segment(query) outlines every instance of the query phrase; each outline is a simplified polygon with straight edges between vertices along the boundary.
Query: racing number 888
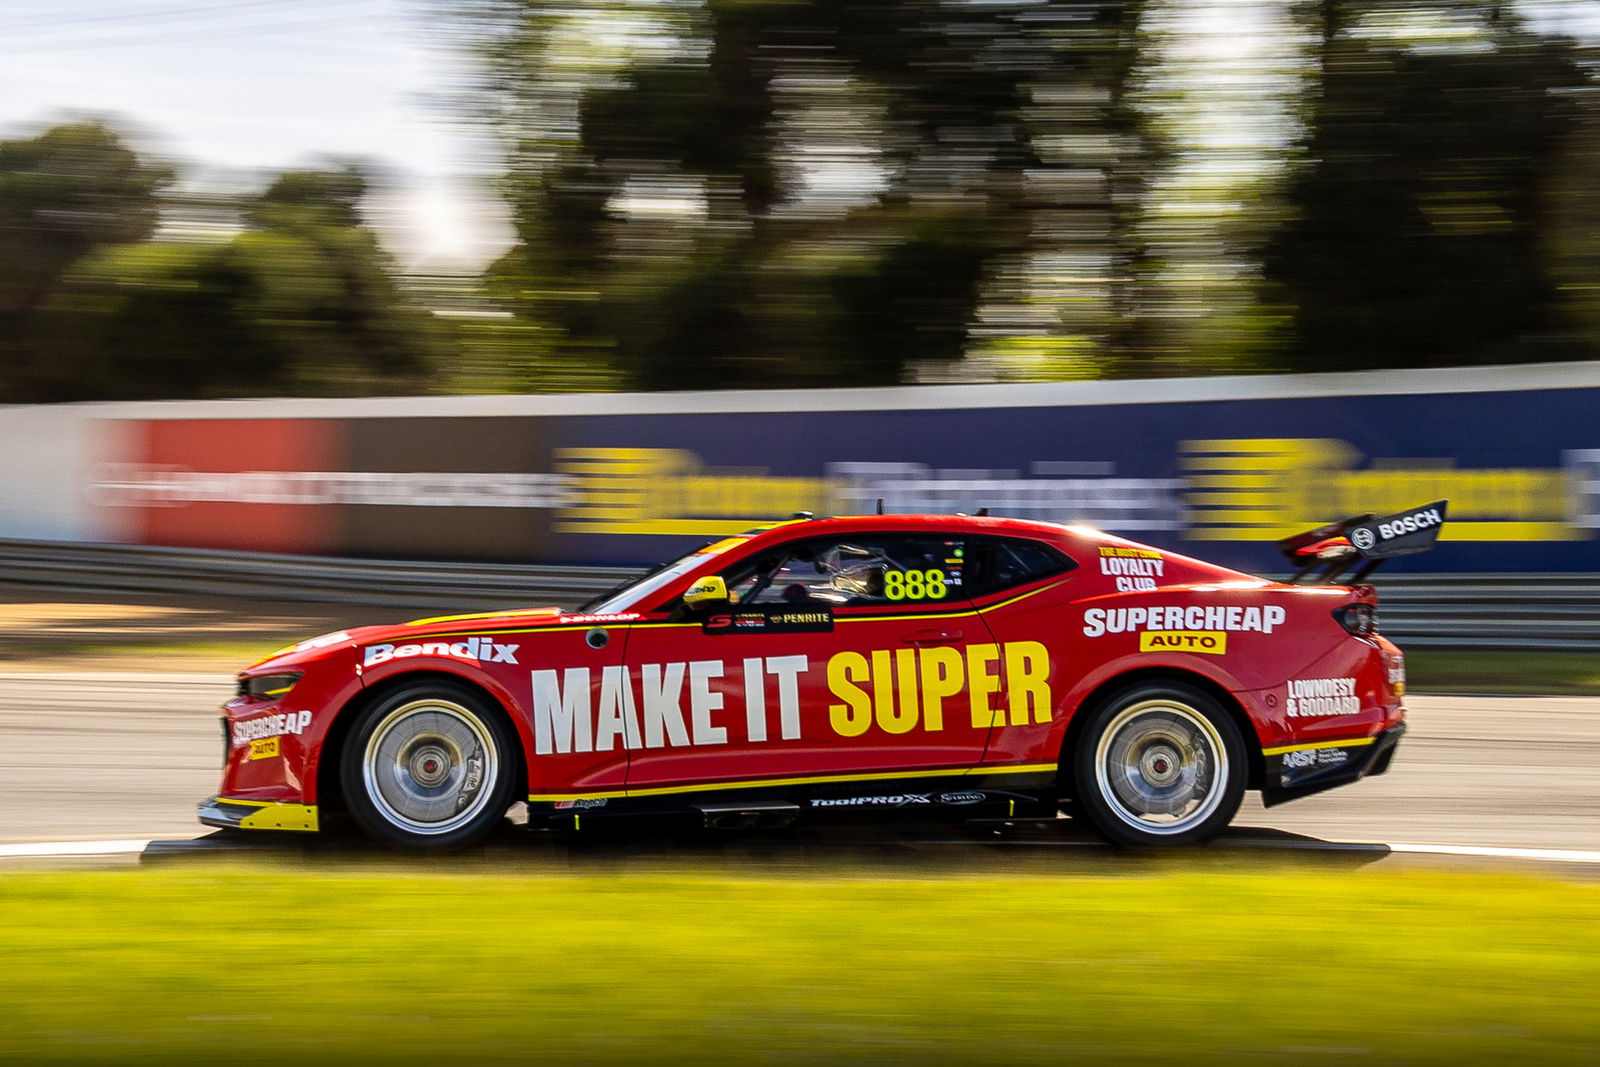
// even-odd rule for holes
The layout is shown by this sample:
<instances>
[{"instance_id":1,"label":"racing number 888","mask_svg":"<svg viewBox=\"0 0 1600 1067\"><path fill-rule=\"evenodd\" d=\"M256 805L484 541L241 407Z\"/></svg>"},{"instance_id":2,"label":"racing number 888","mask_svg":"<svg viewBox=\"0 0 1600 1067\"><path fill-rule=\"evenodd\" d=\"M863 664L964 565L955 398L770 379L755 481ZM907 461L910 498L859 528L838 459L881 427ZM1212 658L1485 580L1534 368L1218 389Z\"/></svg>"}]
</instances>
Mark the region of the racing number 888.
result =
<instances>
[{"instance_id":1,"label":"racing number 888","mask_svg":"<svg viewBox=\"0 0 1600 1067\"><path fill-rule=\"evenodd\" d=\"M891 601L910 600L939 599L946 597L945 573L937 568L925 570L888 570L884 576L884 596Z\"/></svg>"}]
</instances>

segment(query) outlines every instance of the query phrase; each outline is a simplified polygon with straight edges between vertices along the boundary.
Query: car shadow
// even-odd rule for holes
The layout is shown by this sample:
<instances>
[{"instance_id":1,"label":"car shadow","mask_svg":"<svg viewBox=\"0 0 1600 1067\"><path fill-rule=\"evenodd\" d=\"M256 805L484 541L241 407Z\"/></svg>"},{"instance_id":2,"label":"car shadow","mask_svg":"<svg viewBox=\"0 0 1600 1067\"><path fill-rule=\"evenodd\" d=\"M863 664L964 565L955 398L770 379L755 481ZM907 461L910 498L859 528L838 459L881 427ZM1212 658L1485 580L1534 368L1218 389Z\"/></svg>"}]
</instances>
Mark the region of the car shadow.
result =
<instances>
[{"instance_id":1,"label":"car shadow","mask_svg":"<svg viewBox=\"0 0 1600 1067\"><path fill-rule=\"evenodd\" d=\"M202 859L303 858L329 862L414 863L463 868L484 865L524 870L531 862L542 868L619 870L688 865L704 870L721 866L731 869L937 869L964 872L1046 868L1091 874L1136 869L1213 869L1234 867L1289 866L1354 869L1374 863L1392 854L1386 844L1337 842L1263 827L1235 827L1208 845L1195 848L1134 850L1110 846L1066 817L1050 820L997 820L957 824L889 820L867 824L817 821L779 829L713 830L670 820L588 819L581 830L531 830L508 820L482 845L449 854L411 856L376 846L346 826L316 835L220 830L190 841L153 841L140 856L144 863Z\"/></svg>"}]
</instances>

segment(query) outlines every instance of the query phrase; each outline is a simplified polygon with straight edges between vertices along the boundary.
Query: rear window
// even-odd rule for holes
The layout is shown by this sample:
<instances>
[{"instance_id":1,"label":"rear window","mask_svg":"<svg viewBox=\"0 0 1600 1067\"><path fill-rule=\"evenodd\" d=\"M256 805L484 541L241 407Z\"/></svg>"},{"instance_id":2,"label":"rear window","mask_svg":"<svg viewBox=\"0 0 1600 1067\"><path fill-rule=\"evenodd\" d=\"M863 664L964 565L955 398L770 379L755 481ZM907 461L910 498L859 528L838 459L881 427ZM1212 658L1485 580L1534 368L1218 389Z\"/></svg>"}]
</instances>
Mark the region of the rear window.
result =
<instances>
[{"instance_id":1,"label":"rear window","mask_svg":"<svg viewBox=\"0 0 1600 1067\"><path fill-rule=\"evenodd\" d=\"M1019 586L1047 577L1065 574L1076 568L1077 564L1064 553L1054 547L1038 541L1010 538L975 538L970 541L969 559L971 563L967 576L967 596L978 596Z\"/></svg>"}]
</instances>

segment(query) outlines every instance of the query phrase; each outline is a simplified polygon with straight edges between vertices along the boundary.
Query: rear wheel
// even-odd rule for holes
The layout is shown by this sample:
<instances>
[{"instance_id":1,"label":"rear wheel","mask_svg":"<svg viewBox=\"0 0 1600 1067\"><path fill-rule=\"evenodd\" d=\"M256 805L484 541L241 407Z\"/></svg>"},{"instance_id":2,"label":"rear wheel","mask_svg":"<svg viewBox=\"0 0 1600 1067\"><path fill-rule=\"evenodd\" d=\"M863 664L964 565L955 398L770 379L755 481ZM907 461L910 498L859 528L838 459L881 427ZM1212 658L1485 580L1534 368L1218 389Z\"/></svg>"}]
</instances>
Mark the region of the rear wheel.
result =
<instances>
[{"instance_id":1,"label":"rear wheel","mask_svg":"<svg viewBox=\"0 0 1600 1067\"><path fill-rule=\"evenodd\" d=\"M1237 725L1215 699L1195 688L1179 682L1141 685L1120 692L1096 708L1070 757L1075 787L1074 814L1083 816L1097 832L1112 842L1126 845L1166 847L1199 843L1215 837L1234 817L1243 798L1246 774L1244 746Z\"/></svg>"},{"instance_id":2,"label":"rear wheel","mask_svg":"<svg viewBox=\"0 0 1600 1067\"><path fill-rule=\"evenodd\" d=\"M359 715L341 752L341 783L351 814L370 835L390 845L421 851L439 851L464 847L484 838L501 820L510 804L514 773L513 742L500 710L478 692L446 682L429 681L404 686L383 696Z\"/></svg>"}]
</instances>

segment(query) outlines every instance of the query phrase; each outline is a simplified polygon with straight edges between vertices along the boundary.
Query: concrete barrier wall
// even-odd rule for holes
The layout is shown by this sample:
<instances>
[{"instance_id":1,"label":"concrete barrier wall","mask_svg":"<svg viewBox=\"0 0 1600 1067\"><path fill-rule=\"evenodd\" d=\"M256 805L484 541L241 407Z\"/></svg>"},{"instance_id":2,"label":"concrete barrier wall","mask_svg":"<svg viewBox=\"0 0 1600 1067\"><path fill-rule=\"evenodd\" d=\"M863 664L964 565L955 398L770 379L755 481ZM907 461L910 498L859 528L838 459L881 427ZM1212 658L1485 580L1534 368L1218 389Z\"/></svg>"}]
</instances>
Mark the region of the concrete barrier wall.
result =
<instances>
[{"instance_id":1,"label":"concrete barrier wall","mask_svg":"<svg viewBox=\"0 0 1600 1067\"><path fill-rule=\"evenodd\" d=\"M111 457L101 449L113 446L113 435L76 406L0 407L0 536L67 541L120 540L116 515L95 507L87 488L104 461Z\"/></svg>"},{"instance_id":2,"label":"concrete barrier wall","mask_svg":"<svg viewBox=\"0 0 1600 1067\"><path fill-rule=\"evenodd\" d=\"M643 564L791 512L916 511L975 511L1084 522L1176 550L1267 573L1282 571L1270 541L1328 519L1451 498L1451 521L1436 552L1396 568L1453 572L1600 572L1600 363L1359 374L884 389L573 396L183 402L0 409L0 447L10 459L0 477L0 537L408 559L595 564Z\"/></svg>"}]
</instances>

